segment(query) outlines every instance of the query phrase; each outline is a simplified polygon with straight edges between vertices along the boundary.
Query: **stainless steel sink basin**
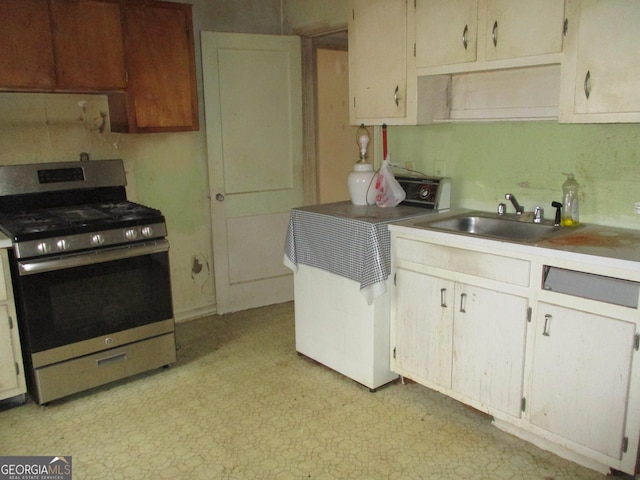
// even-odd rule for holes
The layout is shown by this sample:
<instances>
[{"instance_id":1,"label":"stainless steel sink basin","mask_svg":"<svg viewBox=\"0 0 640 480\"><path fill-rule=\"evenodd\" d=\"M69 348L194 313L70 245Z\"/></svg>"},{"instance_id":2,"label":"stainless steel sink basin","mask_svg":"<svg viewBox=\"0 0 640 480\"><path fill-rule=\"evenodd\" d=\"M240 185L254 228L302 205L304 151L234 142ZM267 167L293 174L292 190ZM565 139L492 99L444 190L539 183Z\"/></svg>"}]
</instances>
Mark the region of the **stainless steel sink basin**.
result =
<instances>
[{"instance_id":1,"label":"stainless steel sink basin","mask_svg":"<svg viewBox=\"0 0 640 480\"><path fill-rule=\"evenodd\" d=\"M456 233L522 243L536 243L567 231L561 227L554 226L552 222L534 223L530 220L526 221L521 217L513 215L499 215L486 212L472 212L440 220L422 222L415 225L419 227Z\"/></svg>"}]
</instances>

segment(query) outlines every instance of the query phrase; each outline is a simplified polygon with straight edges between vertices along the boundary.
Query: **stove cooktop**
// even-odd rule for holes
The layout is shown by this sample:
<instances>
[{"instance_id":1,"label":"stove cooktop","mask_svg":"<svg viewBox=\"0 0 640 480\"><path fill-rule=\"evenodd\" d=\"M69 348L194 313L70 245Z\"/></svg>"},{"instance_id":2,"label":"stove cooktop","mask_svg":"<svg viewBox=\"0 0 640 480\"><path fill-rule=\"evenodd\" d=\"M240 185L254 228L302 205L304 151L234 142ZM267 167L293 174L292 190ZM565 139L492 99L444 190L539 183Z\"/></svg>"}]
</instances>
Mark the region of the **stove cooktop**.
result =
<instances>
[{"instance_id":1,"label":"stove cooktop","mask_svg":"<svg viewBox=\"0 0 640 480\"><path fill-rule=\"evenodd\" d=\"M164 222L164 218L160 211L143 205L128 201L120 201L62 207L48 208L18 212L0 214L0 229L16 242L68 235L92 231L112 229L138 225L160 223Z\"/></svg>"},{"instance_id":2,"label":"stove cooktop","mask_svg":"<svg viewBox=\"0 0 640 480\"><path fill-rule=\"evenodd\" d=\"M14 257L19 258L31 258L80 252L121 246L137 242L148 242L167 237L165 218L160 211L127 200L124 164L121 159L93 161L44 163L0 166L0 230L12 239Z\"/></svg>"}]
</instances>

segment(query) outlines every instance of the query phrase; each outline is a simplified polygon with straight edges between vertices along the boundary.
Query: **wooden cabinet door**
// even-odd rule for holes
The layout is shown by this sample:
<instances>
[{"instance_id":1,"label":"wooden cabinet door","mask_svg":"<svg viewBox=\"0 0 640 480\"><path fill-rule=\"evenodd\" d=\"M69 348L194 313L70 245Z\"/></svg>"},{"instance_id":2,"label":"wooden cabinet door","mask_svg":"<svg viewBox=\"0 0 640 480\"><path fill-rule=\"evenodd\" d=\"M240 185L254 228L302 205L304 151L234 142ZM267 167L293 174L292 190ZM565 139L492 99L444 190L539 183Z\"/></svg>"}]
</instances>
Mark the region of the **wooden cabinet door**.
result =
<instances>
[{"instance_id":1,"label":"wooden cabinet door","mask_svg":"<svg viewBox=\"0 0 640 480\"><path fill-rule=\"evenodd\" d=\"M118 1L99 0L50 0L58 80L58 87L65 89L126 89L126 77L120 4Z\"/></svg>"},{"instance_id":2,"label":"wooden cabinet door","mask_svg":"<svg viewBox=\"0 0 640 480\"><path fill-rule=\"evenodd\" d=\"M0 0L0 88L49 89L53 88L55 84L55 72L50 21L47 2L42 0Z\"/></svg>"},{"instance_id":3,"label":"wooden cabinet door","mask_svg":"<svg viewBox=\"0 0 640 480\"><path fill-rule=\"evenodd\" d=\"M521 297L463 284L456 284L456 302L454 306L453 365L452 389L457 392L484 405L492 407L515 417L520 417L523 386L526 328L528 299Z\"/></svg>"},{"instance_id":4,"label":"wooden cabinet door","mask_svg":"<svg viewBox=\"0 0 640 480\"><path fill-rule=\"evenodd\" d=\"M396 348L391 368L396 372L432 386L437 385L447 388L451 388L451 372L454 284L450 281L399 268L396 272L395 282L394 335L391 346Z\"/></svg>"},{"instance_id":5,"label":"wooden cabinet door","mask_svg":"<svg viewBox=\"0 0 640 480\"><path fill-rule=\"evenodd\" d=\"M621 113L640 112L640 55L640 36L638 32L640 17L640 2L633 0L621 0L614 2L606 2L591 0L582 0L580 5L575 86L575 113Z\"/></svg>"},{"instance_id":6,"label":"wooden cabinet door","mask_svg":"<svg viewBox=\"0 0 640 480\"><path fill-rule=\"evenodd\" d=\"M136 131L174 131L198 129L198 115L191 5L163 2L140 4L123 4L125 19L125 46L127 67L129 76L128 83L129 118L135 126L130 128Z\"/></svg>"},{"instance_id":7,"label":"wooden cabinet door","mask_svg":"<svg viewBox=\"0 0 640 480\"><path fill-rule=\"evenodd\" d=\"M393 119L404 118L406 114L407 96L407 9L406 0L352 0L349 21L349 68L351 104L350 109L350 119L352 124L358 124L369 119Z\"/></svg>"},{"instance_id":8,"label":"wooden cabinet door","mask_svg":"<svg viewBox=\"0 0 640 480\"><path fill-rule=\"evenodd\" d=\"M487 5L485 47L486 60L493 60L513 58L562 52L563 41L564 0L488 0Z\"/></svg>"},{"instance_id":9,"label":"wooden cabinet door","mask_svg":"<svg viewBox=\"0 0 640 480\"><path fill-rule=\"evenodd\" d=\"M529 412L531 423L560 436L615 459L621 459L627 406L627 399L631 370L635 325L631 323L541 302L538 311Z\"/></svg>"},{"instance_id":10,"label":"wooden cabinet door","mask_svg":"<svg viewBox=\"0 0 640 480\"><path fill-rule=\"evenodd\" d=\"M415 15L416 31L416 67L431 67L476 61L477 57L478 7L478 0L450 0L446 2L439 0L416 0L416 11Z\"/></svg>"}]
</instances>

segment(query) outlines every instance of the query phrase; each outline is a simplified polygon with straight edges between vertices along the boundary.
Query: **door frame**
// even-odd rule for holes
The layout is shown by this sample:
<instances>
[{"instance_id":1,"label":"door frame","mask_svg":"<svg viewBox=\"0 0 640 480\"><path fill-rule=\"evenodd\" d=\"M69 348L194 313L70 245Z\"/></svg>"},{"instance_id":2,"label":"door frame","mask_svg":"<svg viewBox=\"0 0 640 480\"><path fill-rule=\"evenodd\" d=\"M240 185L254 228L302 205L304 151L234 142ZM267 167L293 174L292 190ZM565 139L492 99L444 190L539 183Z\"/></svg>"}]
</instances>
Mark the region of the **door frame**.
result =
<instances>
[{"instance_id":1,"label":"door frame","mask_svg":"<svg viewBox=\"0 0 640 480\"><path fill-rule=\"evenodd\" d=\"M305 205L317 205L318 193L318 157L317 130L318 126L317 117L317 49L322 48L340 50L348 50L347 25L331 30L308 35L301 35L302 53L303 125L303 144L304 160L303 183Z\"/></svg>"}]
</instances>

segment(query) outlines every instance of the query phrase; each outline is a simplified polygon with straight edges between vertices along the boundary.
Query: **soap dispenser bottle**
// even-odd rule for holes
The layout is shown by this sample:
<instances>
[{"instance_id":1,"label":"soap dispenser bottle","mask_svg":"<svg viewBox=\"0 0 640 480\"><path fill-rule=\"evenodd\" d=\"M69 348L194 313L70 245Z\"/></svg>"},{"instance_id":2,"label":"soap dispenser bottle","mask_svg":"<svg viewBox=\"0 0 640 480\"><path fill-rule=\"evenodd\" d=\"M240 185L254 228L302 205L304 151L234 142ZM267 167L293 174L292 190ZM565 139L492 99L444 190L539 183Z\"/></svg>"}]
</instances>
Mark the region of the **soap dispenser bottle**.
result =
<instances>
[{"instance_id":1,"label":"soap dispenser bottle","mask_svg":"<svg viewBox=\"0 0 640 480\"><path fill-rule=\"evenodd\" d=\"M563 208L561 226L575 226L579 225L579 200L578 196L579 184L575 179L573 173L568 173L566 181L562 184L563 196Z\"/></svg>"}]
</instances>

